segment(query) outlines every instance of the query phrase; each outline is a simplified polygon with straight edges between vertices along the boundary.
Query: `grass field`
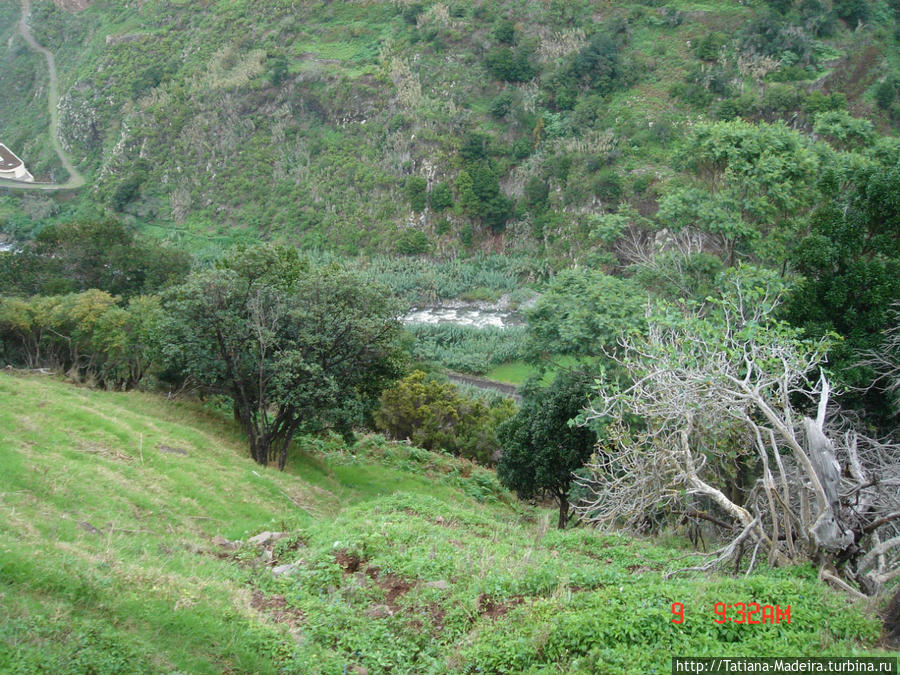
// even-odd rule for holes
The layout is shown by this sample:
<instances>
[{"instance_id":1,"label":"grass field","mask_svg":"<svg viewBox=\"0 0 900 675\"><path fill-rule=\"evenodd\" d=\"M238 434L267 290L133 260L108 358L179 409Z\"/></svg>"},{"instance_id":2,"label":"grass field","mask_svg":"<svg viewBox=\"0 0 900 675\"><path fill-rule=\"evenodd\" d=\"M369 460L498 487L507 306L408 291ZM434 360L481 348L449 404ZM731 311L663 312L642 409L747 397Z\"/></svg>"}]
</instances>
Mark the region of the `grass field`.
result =
<instances>
[{"instance_id":1,"label":"grass field","mask_svg":"<svg viewBox=\"0 0 900 675\"><path fill-rule=\"evenodd\" d=\"M370 437L349 448L337 439L303 439L284 474L252 464L233 424L214 410L146 394L91 391L48 377L1 373L0 378L0 673L278 673L531 673L546 672L609 673L668 672L672 655L842 655L875 653L881 626L867 605L853 602L816 582L814 569L762 570L736 578L714 575L663 580L664 571L690 562L688 549L578 528L559 533L549 527L551 512L521 504L499 487L493 473L467 462ZM753 601L791 607L791 622L774 625L716 625L712 604ZM249 537L264 530L288 532L288 536L265 549L246 544ZM684 603L685 624L672 624L671 603ZM275 578L272 565L298 563L292 573ZM233 550L215 536L246 543Z\"/></svg>"}]
</instances>

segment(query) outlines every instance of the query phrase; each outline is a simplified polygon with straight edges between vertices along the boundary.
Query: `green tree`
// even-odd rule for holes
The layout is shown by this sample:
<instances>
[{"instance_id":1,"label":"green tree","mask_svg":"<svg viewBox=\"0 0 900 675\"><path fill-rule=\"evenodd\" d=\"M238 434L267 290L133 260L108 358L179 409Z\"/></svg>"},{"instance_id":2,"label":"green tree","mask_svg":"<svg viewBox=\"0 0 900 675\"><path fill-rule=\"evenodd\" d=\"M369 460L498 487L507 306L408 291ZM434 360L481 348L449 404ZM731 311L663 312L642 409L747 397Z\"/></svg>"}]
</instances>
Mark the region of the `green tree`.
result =
<instances>
[{"instance_id":1,"label":"green tree","mask_svg":"<svg viewBox=\"0 0 900 675\"><path fill-rule=\"evenodd\" d=\"M526 390L521 408L515 417L500 426L498 434L504 452L497 466L498 477L505 486L516 491L521 499L531 498L544 491L549 491L556 498L559 508L558 529L565 528L569 515L569 492L573 479L573 472L581 468L589 460L597 440L596 434L589 428L576 426L571 423L588 403L588 394L594 379L584 373L561 373L550 387Z\"/></svg>"},{"instance_id":2,"label":"green tree","mask_svg":"<svg viewBox=\"0 0 900 675\"><path fill-rule=\"evenodd\" d=\"M814 133L823 137L833 146L840 150L850 150L870 145L875 140L875 131L872 123L868 120L853 117L845 110L839 110L819 113L815 116Z\"/></svg>"},{"instance_id":3,"label":"green tree","mask_svg":"<svg viewBox=\"0 0 900 675\"><path fill-rule=\"evenodd\" d=\"M883 339L883 331L890 327L891 306L900 296L900 166L885 166L875 162L841 168L836 166L822 177L823 202L813 215L811 231L801 242L793 260L796 268L803 276L790 295L785 310L785 317L815 337L834 331L845 339L832 350L830 361L835 374L844 385L865 386L870 378L868 372L855 366L859 352L879 349ZM867 399L857 400L854 405L864 405L879 416L884 413L887 403L873 398L871 393Z\"/></svg>"},{"instance_id":4,"label":"green tree","mask_svg":"<svg viewBox=\"0 0 900 675\"><path fill-rule=\"evenodd\" d=\"M886 110L890 109L897 95L897 81L893 78L887 78L877 86L875 96L876 102L881 109Z\"/></svg>"},{"instance_id":5,"label":"green tree","mask_svg":"<svg viewBox=\"0 0 900 675\"><path fill-rule=\"evenodd\" d=\"M540 176L534 175L527 180L524 186L524 195L527 205L534 211L540 213L546 208L549 195L549 184Z\"/></svg>"},{"instance_id":6,"label":"green tree","mask_svg":"<svg viewBox=\"0 0 900 675\"><path fill-rule=\"evenodd\" d=\"M470 206L469 210L471 215L477 218L495 233L503 230L512 212L512 202L502 194L499 184L499 178L491 161L483 161L474 166L471 174L472 190L475 200Z\"/></svg>"},{"instance_id":7,"label":"green tree","mask_svg":"<svg viewBox=\"0 0 900 675\"><path fill-rule=\"evenodd\" d=\"M699 125L678 154L677 161L696 175L702 192L683 194L677 209L671 203L664 212L665 216L686 223L692 217L691 210L702 208L700 229L722 235L728 243L727 257L729 264L735 265L737 253L752 253L778 264L782 263L804 225L807 214L817 197L815 180L819 166L819 160L808 138L782 124L753 124L740 120ZM741 246L752 240L755 245L749 250Z\"/></svg>"},{"instance_id":8,"label":"green tree","mask_svg":"<svg viewBox=\"0 0 900 675\"><path fill-rule=\"evenodd\" d=\"M727 42L727 36L717 31L713 31L708 33L698 41L695 50L698 58L704 61L716 61L722 48Z\"/></svg>"},{"instance_id":9,"label":"green tree","mask_svg":"<svg viewBox=\"0 0 900 675\"><path fill-rule=\"evenodd\" d=\"M449 185L445 181L435 185L429 194L429 203L432 209L437 212L443 211L453 205L453 194Z\"/></svg>"},{"instance_id":10,"label":"green tree","mask_svg":"<svg viewBox=\"0 0 900 675\"><path fill-rule=\"evenodd\" d=\"M398 375L398 358L396 308L388 293L353 271L336 266L317 267L299 259L295 250L269 246L235 250L217 269L192 274L186 283L164 295L164 307L170 319L163 334L163 350L171 365L200 383L207 392L231 397L236 415L248 436L252 458L263 465L277 459L280 469L284 469L289 445L297 429L315 430L331 426L348 435L352 427L364 420L384 386Z\"/></svg>"},{"instance_id":11,"label":"green tree","mask_svg":"<svg viewBox=\"0 0 900 675\"><path fill-rule=\"evenodd\" d=\"M527 82L535 77L537 70L532 64L530 50L520 47L515 48L505 47L496 47L488 52L485 57L485 63L488 70L497 79L509 82Z\"/></svg>"},{"instance_id":12,"label":"green tree","mask_svg":"<svg viewBox=\"0 0 900 675\"><path fill-rule=\"evenodd\" d=\"M644 305L646 296L637 285L630 281L613 277L594 270L582 268L563 271L554 278L535 306L527 315L528 325L525 351L529 360L542 366L563 355L580 360L603 356L605 350L614 350L620 334L640 330L643 324Z\"/></svg>"},{"instance_id":13,"label":"green tree","mask_svg":"<svg viewBox=\"0 0 900 675\"><path fill-rule=\"evenodd\" d=\"M624 73L619 52L619 45L615 39L605 33L596 33L584 47L575 54L570 64L567 74L582 88L588 88L603 94L608 93L623 85Z\"/></svg>"},{"instance_id":14,"label":"green tree","mask_svg":"<svg viewBox=\"0 0 900 675\"><path fill-rule=\"evenodd\" d=\"M183 280L190 268L191 260L188 254L138 236L132 229L115 219L104 219L49 226L43 229L33 242L20 253L2 255L8 264L0 265L0 291L7 294L31 295L36 294L62 294L95 288L126 298L141 294L152 293L166 286Z\"/></svg>"}]
</instances>

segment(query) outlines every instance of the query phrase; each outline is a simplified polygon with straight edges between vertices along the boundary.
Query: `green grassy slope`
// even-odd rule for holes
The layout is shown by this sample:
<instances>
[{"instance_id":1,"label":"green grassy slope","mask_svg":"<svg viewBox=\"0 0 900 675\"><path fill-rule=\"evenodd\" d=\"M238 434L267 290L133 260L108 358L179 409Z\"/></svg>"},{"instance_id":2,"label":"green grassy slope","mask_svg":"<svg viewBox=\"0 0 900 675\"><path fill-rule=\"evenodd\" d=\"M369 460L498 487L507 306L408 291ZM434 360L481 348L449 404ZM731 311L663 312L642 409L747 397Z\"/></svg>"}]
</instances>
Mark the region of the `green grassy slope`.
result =
<instances>
[{"instance_id":1,"label":"green grassy slope","mask_svg":"<svg viewBox=\"0 0 900 675\"><path fill-rule=\"evenodd\" d=\"M517 505L488 472L471 464L372 438L348 450L335 440L306 440L286 473L260 468L248 459L237 432L217 413L139 393L120 394L79 389L50 377L0 374L0 671L18 673L237 672L356 673L535 672L667 672L673 654L855 654L871 648L880 635L878 622L843 596L821 588L811 570L765 571L737 579L714 576L663 581L661 575L684 551L584 530L553 531L547 514ZM712 603L754 601L791 606L790 625L716 625ZM216 544L215 535L244 540L262 530L285 530L291 534L272 548L270 564L262 550L246 545L234 551ZM298 562L295 572L275 579L270 565ZM673 626L670 605L685 603L686 623Z\"/></svg>"}]
</instances>

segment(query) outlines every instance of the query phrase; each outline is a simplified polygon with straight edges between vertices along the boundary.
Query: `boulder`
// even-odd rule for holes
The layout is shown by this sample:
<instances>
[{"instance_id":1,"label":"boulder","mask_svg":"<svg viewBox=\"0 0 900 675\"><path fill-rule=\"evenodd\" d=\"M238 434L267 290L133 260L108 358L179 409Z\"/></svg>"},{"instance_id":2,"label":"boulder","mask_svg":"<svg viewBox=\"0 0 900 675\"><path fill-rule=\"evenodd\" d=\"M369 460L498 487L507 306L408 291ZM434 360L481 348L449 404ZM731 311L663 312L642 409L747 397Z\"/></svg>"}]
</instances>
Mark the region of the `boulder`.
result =
<instances>
[{"instance_id":1,"label":"boulder","mask_svg":"<svg viewBox=\"0 0 900 675\"><path fill-rule=\"evenodd\" d=\"M277 577L292 573L299 569L301 563L298 560L297 562L278 566L272 568L273 575Z\"/></svg>"},{"instance_id":2,"label":"boulder","mask_svg":"<svg viewBox=\"0 0 900 675\"><path fill-rule=\"evenodd\" d=\"M289 533L283 532L275 532L265 531L248 539L248 543L255 546L267 546L277 541L282 538L287 537Z\"/></svg>"},{"instance_id":3,"label":"boulder","mask_svg":"<svg viewBox=\"0 0 900 675\"><path fill-rule=\"evenodd\" d=\"M240 541L230 541L221 535L216 535L212 541L214 545L230 550L236 550L240 545Z\"/></svg>"}]
</instances>

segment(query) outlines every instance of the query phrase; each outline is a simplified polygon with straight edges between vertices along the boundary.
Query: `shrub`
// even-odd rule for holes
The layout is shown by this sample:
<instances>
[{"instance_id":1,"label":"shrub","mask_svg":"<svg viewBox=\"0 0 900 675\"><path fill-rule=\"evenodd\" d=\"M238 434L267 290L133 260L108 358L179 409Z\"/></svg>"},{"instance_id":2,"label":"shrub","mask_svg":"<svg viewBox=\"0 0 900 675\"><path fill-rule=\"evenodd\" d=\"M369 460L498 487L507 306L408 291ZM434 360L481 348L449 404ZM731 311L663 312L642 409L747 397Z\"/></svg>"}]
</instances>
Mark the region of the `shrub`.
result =
<instances>
[{"instance_id":1,"label":"shrub","mask_svg":"<svg viewBox=\"0 0 900 675\"><path fill-rule=\"evenodd\" d=\"M549 186L546 181L539 176L531 176L525 184L524 189L524 194L527 205L534 210L541 210L546 207L548 196L549 198Z\"/></svg>"},{"instance_id":2,"label":"shrub","mask_svg":"<svg viewBox=\"0 0 900 675\"><path fill-rule=\"evenodd\" d=\"M500 42L507 45L514 45L516 42L516 32L514 23L508 19L503 19L496 26L493 33L494 37Z\"/></svg>"},{"instance_id":3,"label":"shrub","mask_svg":"<svg viewBox=\"0 0 900 675\"><path fill-rule=\"evenodd\" d=\"M834 0L833 7L837 16L845 21L854 28L858 23L868 21L870 17L870 10L868 4L865 0Z\"/></svg>"},{"instance_id":4,"label":"shrub","mask_svg":"<svg viewBox=\"0 0 900 675\"><path fill-rule=\"evenodd\" d=\"M810 93L803 105L805 112L809 115L814 115L821 112L845 109L847 101L843 93L837 92L827 95L817 90Z\"/></svg>"},{"instance_id":5,"label":"shrub","mask_svg":"<svg viewBox=\"0 0 900 675\"><path fill-rule=\"evenodd\" d=\"M424 211L426 204L426 196L427 182L425 178L418 176L412 176L407 181L405 188L405 193L412 209L417 212Z\"/></svg>"},{"instance_id":6,"label":"shrub","mask_svg":"<svg viewBox=\"0 0 900 675\"><path fill-rule=\"evenodd\" d=\"M879 84L875 93L875 99L878 106L884 110L889 110L894 102L896 95L896 83L891 79L887 79Z\"/></svg>"},{"instance_id":7,"label":"shrub","mask_svg":"<svg viewBox=\"0 0 900 675\"><path fill-rule=\"evenodd\" d=\"M515 405L507 398L488 405L484 400L464 397L454 385L427 379L423 371L417 370L386 391L381 396L381 406L375 414L375 420L379 429L396 439L408 439L417 446L430 450L442 450L484 463L488 462L499 447L496 435L497 426L515 414Z\"/></svg>"},{"instance_id":8,"label":"shrub","mask_svg":"<svg viewBox=\"0 0 900 675\"><path fill-rule=\"evenodd\" d=\"M434 186L429 195L429 202L432 209L439 212L451 207L453 204L453 194L449 185L445 182L441 182Z\"/></svg>"},{"instance_id":9,"label":"shrub","mask_svg":"<svg viewBox=\"0 0 900 675\"><path fill-rule=\"evenodd\" d=\"M695 51L698 58L705 61L715 61L718 57L720 51L727 41L727 37L721 32L714 31L707 34L698 42Z\"/></svg>"},{"instance_id":10,"label":"shrub","mask_svg":"<svg viewBox=\"0 0 900 675\"><path fill-rule=\"evenodd\" d=\"M511 91L503 91L492 100L489 111L494 118L501 119L505 117L511 110L515 102L515 94Z\"/></svg>"},{"instance_id":11,"label":"shrub","mask_svg":"<svg viewBox=\"0 0 900 675\"><path fill-rule=\"evenodd\" d=\"M402 15L405 22L414 26L416 25L419 17L424 11L424 6L420 3L416 3L409 5L403 10Z\"/></svg>"},{"instance_id":12,"label":"shrub","mask_svg":"<svg viewBox=\"0 0 900 675\"><path fill-rule=\"evenodd\" d=\"M530 52L522 48L497 47L489 51L485 57L485 64L490 73L498 79L508 82L527 82L534 78L537 72L530 59Z\"/></svg>"},{"instance_id":13,"label":"shrub","mask_svg":"<svg viewBox=\"0 0 900 675\"><path fill-rule=\"evenodd\" d=\"M431 247L428 237L424 232L413 229L407 229L400 233L397 239L395 247L397 252L403 255L412 255L425 254L429 252Z\"/></svg>"},{"instance_id":14,"label":"shrub","mask_svg":"<svg viewBox=\"0 0 900 675\"><path fill-rule=\"evenodd\" d=\"M609 169L604 169L596 174L592 181L592 188L594 195L603 201L605 205L613 205L617 203L621 197L623 190L621 180L617 173Z\"/></svg>"}]
</instances>

